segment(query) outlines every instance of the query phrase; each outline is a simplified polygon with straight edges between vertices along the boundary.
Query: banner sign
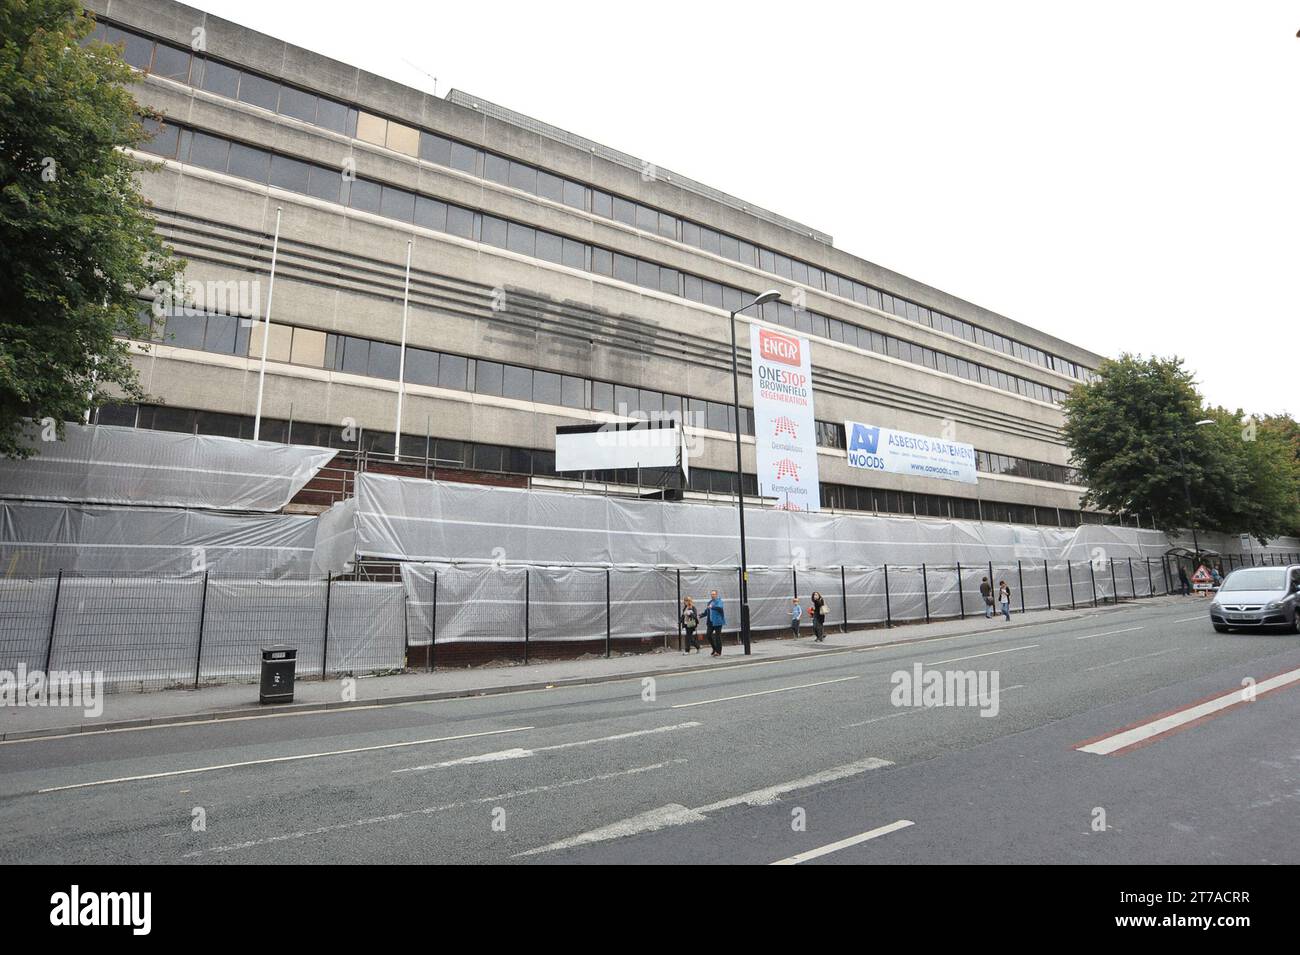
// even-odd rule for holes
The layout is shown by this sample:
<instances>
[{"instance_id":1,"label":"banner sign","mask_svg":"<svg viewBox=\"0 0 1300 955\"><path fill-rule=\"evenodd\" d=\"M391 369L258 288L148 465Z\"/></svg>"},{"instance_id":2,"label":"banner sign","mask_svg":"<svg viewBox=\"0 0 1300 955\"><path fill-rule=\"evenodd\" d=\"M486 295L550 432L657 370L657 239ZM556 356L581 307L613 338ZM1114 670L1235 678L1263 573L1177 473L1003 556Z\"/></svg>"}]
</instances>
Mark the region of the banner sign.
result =
<instances>
[{"instance_id":1,"label":"banner sign","mask_svg":"<svg viewBox=\"0 0 1300 955\"><path fill-rule=\"evenodd\" d=\"M975 450L972 445L949 441L939 438L846 421L847 456L850 467L918 477L924 477L973 484L977 483Z\"/></svg>"},{"instance_id":2,"label":"banner sign","mask_svg":"<svg viewBox=\"0 0 1300 955\"><path fill-rule=\"evenodd\" d=\"M556 458L555 468L558 473L594 470L649 468L680 468L685 476L689 478L688 454L683 440L683 433L676 418L557 427L555 436Z\"/></svg>"},{"instance_id":3,"label":"banner sign","mask_svg":"<svg viewBox=\"0 0 1300 955\"><path fill-rule=\"evenodd\" d=\"M805 339L751 324L751 360L758 486L761 496L776 497L781 507L803 511L820 511L820 498L809 342Z\"/></svg>"}]
</instances>

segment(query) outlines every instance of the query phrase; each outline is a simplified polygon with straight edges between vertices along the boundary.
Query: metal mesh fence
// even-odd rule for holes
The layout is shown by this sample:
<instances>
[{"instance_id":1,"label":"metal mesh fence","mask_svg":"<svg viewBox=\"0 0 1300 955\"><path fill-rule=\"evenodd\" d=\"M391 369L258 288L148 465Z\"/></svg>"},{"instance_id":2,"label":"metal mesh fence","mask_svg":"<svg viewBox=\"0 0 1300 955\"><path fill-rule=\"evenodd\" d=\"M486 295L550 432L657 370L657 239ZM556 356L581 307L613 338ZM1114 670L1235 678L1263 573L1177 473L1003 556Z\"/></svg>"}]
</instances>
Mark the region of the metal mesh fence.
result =
<instances>
[{"instance_id":1,"label":"metal mesh fence","mask_svg":"<svg viewBox=\"0 0 1300 955\"><path fill-rule=\"evenodd\" d=\"M726 605L725 641L731 645L740 637L739 571L711 569L530 567L402 564L400 583L347 580L236 580L198 575L164 578L60 576L34 579L0 578L0 670L102 672L111 689L139 689L251 680L259 676L261 648L279 644L297 647L297 673L303 677L384 671L399 668L566 656L678 645L680 601L690 595L701 613L714 590ZM827 628L897 624L985 613L979 585L987 577L994 592L1003 579L1012 588L1011 612L1075 606L1168 593L1178 571L1171 561L1099 561L1070 563L1035 561L969 566L920 566L757 568L749 574L751 626L758 633L788 634L792 597L804 608L801 633L812 631L806 612L813 592L821 592L828 606Z\"/></svg>"}]
</instances>

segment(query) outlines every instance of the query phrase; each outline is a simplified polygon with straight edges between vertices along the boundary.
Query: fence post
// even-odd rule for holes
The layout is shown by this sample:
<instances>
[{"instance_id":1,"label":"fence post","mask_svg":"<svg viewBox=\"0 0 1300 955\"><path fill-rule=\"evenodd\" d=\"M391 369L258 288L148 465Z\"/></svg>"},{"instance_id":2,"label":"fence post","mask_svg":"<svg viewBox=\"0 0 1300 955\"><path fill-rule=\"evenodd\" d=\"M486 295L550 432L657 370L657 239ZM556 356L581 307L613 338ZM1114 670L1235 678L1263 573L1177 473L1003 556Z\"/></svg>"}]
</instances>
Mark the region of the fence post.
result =
<instances>
[{"instance_id":1,"label":"fence post","mask_svg":"<svg viewBox=\"0 0 1300 955\"><path fill-rule=\"evenodd\" d=\"M844 565L841 565L841 583L843 632L848 632L847 598L845 570Z\"/></svg>"},{"instance_id":2,"label":"fence post","mask_svg":"<svg viewBox=\"0 0 1300 955\"><path fill-rule=\"evenodd\" d=\"M1077 609L1073 584L1072 573L1072 566L1069 560L1066 561L1067 569L1067 577L1069 585L1071 608L1072 610Z\"/></svg>"},{"instance_id":3,"label":"fence post","mask_svg":"<svg viewBox=\"0 0 1300 955\"><path fill-rule=\"evenodd\" d=\"M610 572L611 571L607 568L605 569L606 587L606 658L611 657L611 642L612 636L611 613Z\"/></svg>"},{"instance_id":4,"label":"fence post","mask_svg":"<svg viewBox=\"0 0 1300 955\"><path fill-rule=\"evenodd\" d=\"M1089 559L1088 563L1093 596L1093 604L1095 609L1097 607L1098 601L1095 577L1095 566L1093 561Z\"/></svg>"},{"instance_id":5,"label":"fence post","mask_svg":"<svg viewBox=\"0 0 1300 955\"><path fill-rule=\"evenodd\" d=\"M1023 580L1023 574L1022 559L1017 559L1017 571L1019 590L1021 597L1021 606L1022 614L1026 612L1025 596L1025 592Z\"/></svg>"},{"instance_id":6,"label":"fence post","mask_svg":"<svg viewBox=\"0 0 1300 955\"><path fill-rule=\"evenodd\" d=\"M433 579L432 605L430 615L430 642L428 654L428 672L433 672L435 664L434 659L436 639L436 619L437 613L438 579L437 571L435 569Z\"/></svg>"},{"instance_id":7,"label":"fence post","mask_svg":"<svg viewBox=\"0 0 1300 955\"><path fill-rule=\"evenodd\" d=\"M527 665L529 657L530 621L530 570L525 568L525 601L524 640L524 657L523 662Z\"/></svg>"},{"instance_id":8,"label":"fence post","mask_svg":"<svg viewBox=\"0 0 1300 955\"><path fill-rule=\"evenodd\" d=\"M961 565L959 561L956 563L957 583L957 588L959 600L959 609L960 619L965 620L963 588L963 583L961 571Z\"/></svg>"},{"instance_id":9,"label":"fence post","mask_svg":"<svg viewBox=\"0 0 1300 955\"><path fill-rule=\"evenodd\" d=\"M889 587L888 564L883 564L884 576L884 584L886 608L886 621L887 627L892 627L892 615L891 611Z\"/></svg>"},{"instance_id":10,"label":"fence post","mask_svg":"<svg viewBox=\"0 0 1300 955\"><path fill-rule=\"evenodd\" d=\"M1050 587L1049 563L1046 558L1044 561L1044 572L1046 595L1047 605L1047 609L1052 609Z\"/></svg>"},{"instance_id":11,"label":"fence post","mask_svg":"<svg viewBox=\"0 0 1300 955\"><path fill-rule=\"evenodd\" d=\"M1133 570L1132 560L1131 556L1127 560L1130 579L1131 593L1134 599L1136 599L1136 588Z\"/></svg>"},{"instance_id":12,"label":"fence post","mask_svg":"<svg viewBox=\"0 0 1300 955\"><path fill-rule=\"evenodd\" d=\"M1155 597L1153 579L1151 573L1150 558L1145 558L1148 581L1149 592L1148 596L1152 598Z\"/></svg>"},{"instance_id":13,"label":"fence post","mask_svg":"<svg viewBox=\"0 0 1300 955\"><path fill-rule=\"evenodd\" d=\"M792 563L791 569L792 573L792 594L796 599L798 596L798 590L797 567Z\"/></svg>"},{"instance_id":14,"label":"fence post","mask_svg":"<svg viewBox=\"0 0 1300 955\"><path fill-rule=\"evenodd\" d=\"M199 686L200 677L206 607L206 601L208 590L208 572L205 568L203 579L203 584L201 600L199 626L194 679L193 687L197 690Z\"/></svg>"},{"instance_id":15,"label":"fence post","mask_svg":"<svg viewBox=\"0 0 1300 955\"><path fill-rule=\"evenodd\" d=\"M930 623L930 615L928 599L928 585L926 565L924 562L921 566L922 572L925 619L926 623Z\"/></svg>"},{"instance_id":16,"label":"fence post","mask_svg":"<svg viewBox=\"0 0 1300 955\"><path fill-rule=\"evenodd\" d=\"M332 571L327 574L327 585L325 607L325 619L324 634L322 652L322 665L321 680L325 681L327 673L327 661L331 594L332 586Z\"/></svg>"},{"instance_id":17,"label":"fence post","mask_svg":"<svg viewBox=\"0 0 1300 955\"><path fill-rule=\"evenodd\" d=\"M50 668L59 601L61 592L62 569L60 567L56 581L56 587L47 643L47 651L45 656L44 673L48 675Z\"/></svg>"},{"instance_id":18,"label":"fence post","mask_svg":"<svg viewBox=\"0 0 1300 955\"><path fill-rule=\"evenodd\" d=\"M1119 598L1113 558L1108 558L1109 562L1112 579L1113 598L1116 605L1119 603Z\"/></svg>"},{"instance_id":19,"label":"fence post","mask_svg":"<svg viewBox=\"0 0 1300 955\"><path fill-rule=\"evenodd\" d=\"M676 615L677 619L678 649L680 651L684 650L684 642L682 628L682 600L680 580L680 568L675 569L676 593Z\"/></svg>"}]
</instances>

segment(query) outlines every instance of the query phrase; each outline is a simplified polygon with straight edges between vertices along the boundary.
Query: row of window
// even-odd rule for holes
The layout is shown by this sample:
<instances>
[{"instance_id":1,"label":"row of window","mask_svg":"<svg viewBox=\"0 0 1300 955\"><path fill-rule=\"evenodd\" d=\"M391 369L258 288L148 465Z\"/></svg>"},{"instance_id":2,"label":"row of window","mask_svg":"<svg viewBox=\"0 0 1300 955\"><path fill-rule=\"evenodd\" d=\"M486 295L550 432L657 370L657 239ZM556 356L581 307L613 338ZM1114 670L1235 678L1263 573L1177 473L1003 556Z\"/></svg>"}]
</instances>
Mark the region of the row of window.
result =
<instances>
[{"instance_id":1,"label":"row of window","mask_svg":"<svg viewBox=\"0 0 1300 955\"><path fill-rule=\"evenodd\" d=\"M645 205L441 135L404 126L361 111L359 130L357 110L322 96L208 59L114 26L98 23L91 38L123 45L124 57L132 66L380 145L387 146L433 163L505 185L719 255L723 257L912 321L1075 378L1091 379L1091 372L1082 366L1019 341L803 261Z\"/></svg>"},{"instance_id":2,"label":"row of window","mask_svg":"<svg viewBox=\"0 0 1300 955\"><path fill-rule=\"evenodd\" d=\"M688 426L735 433L735 409L731 404L695 398L538 369L407 346L404 379L410 383L504 397L543 404L624 415L666 415L686 422ZM274 323L270 325L267 360L325 368L365 376L398 381L402 366L399 344ZM263 325L244 318L192 310L157 319L145 304L140 321L150 328L150 339L183 348L261 358ZM1080 484L1075 468L977 450L977 469L991 473L1007 474L1060 483ZM818 446L845 449L844 424L821 420L815 422ZM754 435L753 409L740 407L742 434Z\"/></svg>"},{"instance_id":3,"label":"row of window","mask_svg":"<svg viewBox=\"0 0 1300 955\"><path fill-rule=\"evenodd\" d=\"M821 507L829 509L1067 527L1085 523L1109 523L1107 514L910 492L821 483ZM556 478L554 452L407 434L402 435L402 455L405 460L427 459L432 467ZM99 424L244 438L252 438L252 417L163 406L110 404L98 408L95 420ZM261 425L261 439L275 442L310 445L392 455L395 437L391 432L361 431L350 441L343 441L345 432L338 427L316 423L263 418ZM659 469L585 472L585 480L648 487L681 487L680 472ZM735 473L730 471L692 467L687 487L692 491L735 494ZM745 494L756 495L755 475L744 474Z\"/></svg>"},{"instance_id":4,"label":"row of window","mask_svg":"<svg viewBox=\"0 0 1300 955\"><path fill-rule=\"evenodd\" d=\"M146 119L156 134L145 149L154 154L311 196L533 257L591 272L727 310L740 308L753 299L753 293L560 235L369 180L343 177L342 172L176 125L161 125ZM1066 396L1064 391L904 340L781 302L766 302L761 308L762 319L810 335L827 338L1046 402L1059 402Z\"/></svg>"}]
</instances>

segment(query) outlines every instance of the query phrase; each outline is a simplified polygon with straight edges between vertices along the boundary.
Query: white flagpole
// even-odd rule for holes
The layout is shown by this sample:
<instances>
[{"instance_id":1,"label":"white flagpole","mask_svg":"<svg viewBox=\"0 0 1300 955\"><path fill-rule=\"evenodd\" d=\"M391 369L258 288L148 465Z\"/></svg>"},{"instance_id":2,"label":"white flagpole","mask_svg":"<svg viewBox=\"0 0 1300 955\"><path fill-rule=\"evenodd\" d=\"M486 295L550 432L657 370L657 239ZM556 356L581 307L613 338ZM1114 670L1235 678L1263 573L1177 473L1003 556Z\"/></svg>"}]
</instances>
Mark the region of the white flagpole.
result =
<instances>
[{"instance_id":1,"label":"white flagpole","mask_svg":"<svg viewBox=\"0 0 1300 955\"><path fill-rule=\"evenodd\" d=\"M263 326L263 337L259 376L258 391L253 440L260 440L260 425L262 413L265 375L269 348L269 331L278 248L278 241L282 211L281 207L277 207L277 217L273 245L266 311Z\"/></svg>"},{"instance_id":2,"label":"white flagpole","mask_svg":"<svg viewBox=\"0 0 1300 955\"><path fill-rule=\"evenodd\" d=\"M404 370L407 333L407 327L411 260L413 240L408 239L405 280L404 286L401 341L399 357L399 384L395 430L395 444L394 461L398 463L400 454L402 411L404 392Z\"/></svg>"}]
</instances>

